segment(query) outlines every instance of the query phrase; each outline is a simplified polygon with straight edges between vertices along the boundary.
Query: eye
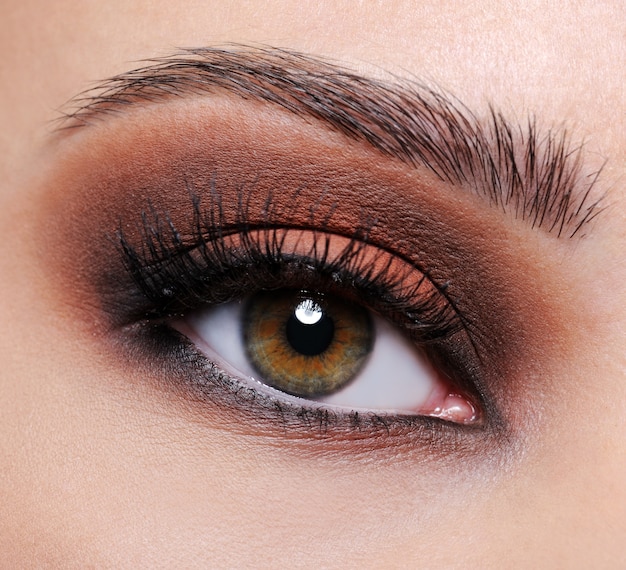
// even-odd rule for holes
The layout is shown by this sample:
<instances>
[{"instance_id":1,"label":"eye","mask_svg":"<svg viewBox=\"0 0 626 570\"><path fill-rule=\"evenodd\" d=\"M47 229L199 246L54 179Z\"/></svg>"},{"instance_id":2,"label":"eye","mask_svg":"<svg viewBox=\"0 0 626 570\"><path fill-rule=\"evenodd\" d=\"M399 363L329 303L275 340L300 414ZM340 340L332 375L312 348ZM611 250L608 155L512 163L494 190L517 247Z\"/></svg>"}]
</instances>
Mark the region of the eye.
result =
<instances>
[{"instance_id":1,"label":"eye","mask_svg":"<svg viewBox=\"0 0 626 570\"><path fill-rule=\"evenodd\" d=\"M363 410L437 417L458 423L469 424L477 421L476 407L459 393L429 360L425 352L420 350L383 318L357 304L333 295L325 295L305 290L280 289L273 291L261 291L243 301L231 302L191 313L175 326L189 337L205 355L246 382L272 388L281 396L293 396L351 410Z\"/></svg>"},{"instance_id":2,"label":"eye","mask_svg":"<svg viewBox=\"0 0 626 570\"><path fill-rule=\"evenodd\" d=\"M242 194L233 207L223 205L222 196L212 195L206 208L195 198L192 231L181 232L169 217L162 219L156 210L144 215L138 232L131 239L120 228L117 237L126 271L140 294L126 312L128 323L141 323L145 332L162 330L166 337L148 342L152 345L172 346L172 356L188 374L182 382L196 386L201 394L220 392L224 399L234 398L228 409L256 404L259 410L276 408L281 422L288 421L281 410L297 424L306 425L311 415L357 424L357 417L369 418L373 428L391 421L400 428L422 418L438 419L441 423L482 427L488 423L482 378L472 333L447 291L449 283L440 281L445 266L438 267L439 281L430 276L418 262L389 247L370 241L371 222L355 228L350 236L332 232L332 209L321 221L312 220L315 229L280 225L285 213L271 209L271 194L256 226Z\"/></svg>"}]
</instances>

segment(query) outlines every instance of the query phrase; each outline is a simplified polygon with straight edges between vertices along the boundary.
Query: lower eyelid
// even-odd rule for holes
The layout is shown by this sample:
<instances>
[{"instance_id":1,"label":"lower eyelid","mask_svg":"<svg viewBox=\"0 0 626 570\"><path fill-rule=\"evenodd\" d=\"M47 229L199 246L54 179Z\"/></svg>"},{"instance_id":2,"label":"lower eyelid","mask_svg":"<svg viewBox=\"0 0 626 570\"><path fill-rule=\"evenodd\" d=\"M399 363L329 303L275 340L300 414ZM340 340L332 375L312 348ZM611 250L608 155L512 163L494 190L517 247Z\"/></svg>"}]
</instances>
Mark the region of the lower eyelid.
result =
<instances>
[{"instance_id":1,"label":"lower eyelid","mask_svg":"<svg viewBox=\"0 0 626 570\"><path fill-rule=\"evenodd\" d=\"M211 406L213 415L218 410L226 414L229 431L262 441L264 445L277 446L282 453L314 453L316 457L348 456L352 459L370 461L375 454L397 461L432 461L432 468L457 467L459 459L478 461L494 452L503 438L498 432L479 426L468 426L424 416L382 416L373 412L348 411L321 403L291 398L285 400L281 394L279 400L271 388L260 386L242 387L238 380L234 381L209 362L201 374L205 377L211 376L209 392L200 387L197 415L202 421L206 421L207 405Z\"/></svg>"},{"instance_id":2,"label":"lower eyelid","mask_svg":"<svg viewBox=\"0 0 626 570\"><path fill-rule=\"evenodd\" d=\"M184 335L209 359L231 373L244 387L267 394L278 402L286 400L304 407L319 404L323 408L376 413L387 416L398 415L418 415L436 417L462 424L477 424L482 421L476 405L447 382L423 354L384 319L374 317L374 350L362 367L347 385L334 389L332 394L313 398L292 396L279 388L274 388L266 383L266 379L257 377L257 372L252 366L244 347L245 341L241 328L245 303L239 301L194 312L186 318L176 320L171 326Z\"/></svg>"}]
</instances>

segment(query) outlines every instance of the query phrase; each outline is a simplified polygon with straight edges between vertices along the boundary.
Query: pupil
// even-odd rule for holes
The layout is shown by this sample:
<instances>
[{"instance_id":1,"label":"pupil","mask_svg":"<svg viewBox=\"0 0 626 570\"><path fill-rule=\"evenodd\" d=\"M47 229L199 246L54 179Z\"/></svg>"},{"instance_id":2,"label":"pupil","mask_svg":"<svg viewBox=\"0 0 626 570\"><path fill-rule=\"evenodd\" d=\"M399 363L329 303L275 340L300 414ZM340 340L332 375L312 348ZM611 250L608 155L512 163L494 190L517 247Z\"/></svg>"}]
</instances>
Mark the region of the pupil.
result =
<instances>
[{"instance_id":1,"label":"pupil","mask_svg":"<svg viewBox=\"0 0 626 570\"><path fill-rule=\"evenodd\" d=\"M334 339L334 322L318 304L310 298L300 302L287 321L286 326L286 337L291 346L296 352L308 356L316 356L326 351Z\"/></svg>"}]
</instances>

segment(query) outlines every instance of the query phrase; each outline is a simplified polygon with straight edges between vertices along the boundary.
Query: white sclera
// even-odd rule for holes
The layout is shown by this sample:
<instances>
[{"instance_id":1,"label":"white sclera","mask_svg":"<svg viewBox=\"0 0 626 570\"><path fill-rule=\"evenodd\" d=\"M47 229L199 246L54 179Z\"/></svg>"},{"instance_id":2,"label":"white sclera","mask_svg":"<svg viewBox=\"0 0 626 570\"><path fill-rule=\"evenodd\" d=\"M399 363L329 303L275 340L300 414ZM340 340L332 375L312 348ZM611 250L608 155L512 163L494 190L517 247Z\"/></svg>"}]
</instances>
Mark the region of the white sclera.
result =
<instances>
[{"instance_id":1,"label":"white sclera","mask_svg":"<svg viewBox=\"0 0 626 570\"><path fill-rule=\"evenodd\" d=\"M374 316L375 338L372 352L357 375L345 388L334 394L319 399L320 402L352 409L382 410L409 413L418 413L428 401L432 393L438 386L438 374L410 341L383 319ZM241 325L243 302L231 302L195 313L185 318L185 328L191 328L192 339L209 358L216 358L234 372L263 382L249 361L243 341ZM303 321L309 317L314 318L317 313L310 307L298 307L308 314L301 315Z\"/></svg>"},{"instance_id":2,"label":"white sclera","mask_svg":"<svg viewBox=\"0 0 626 570\"><path fill-rule=\"evenodd\" d=\"M353 381L340 391L320 400L327 403L344 407L418 412L424 406L436 386L437 373L409 340L382 318L374 317L375 341L373 350L367 361Z\"/></svg>"},{"instance_id":3,"label":"white sclera","mask_svg":"<svg viewBox=\"0 0 626 570\"><path fill-rule=\"evenodd\" d=\"M226 364L241 374L253 378L259 377L248 359L243 341L241 323L243 308L243 302L237 301L220 305L199 311L188 316L185 320L194 332L200 342L198 347L205 352L210 351L209 357L219 357L220 363Z\"/></svg>"}]
</instances>

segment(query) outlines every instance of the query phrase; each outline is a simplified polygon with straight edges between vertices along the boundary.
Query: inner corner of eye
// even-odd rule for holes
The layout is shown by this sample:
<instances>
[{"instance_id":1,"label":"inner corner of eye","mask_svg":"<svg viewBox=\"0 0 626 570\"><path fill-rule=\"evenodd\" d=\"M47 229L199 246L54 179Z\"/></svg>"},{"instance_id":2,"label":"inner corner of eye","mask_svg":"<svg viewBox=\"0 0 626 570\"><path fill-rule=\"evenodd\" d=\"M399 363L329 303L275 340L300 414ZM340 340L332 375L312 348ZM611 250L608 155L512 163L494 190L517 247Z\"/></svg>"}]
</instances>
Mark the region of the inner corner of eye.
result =
<instances>
[{"instance_id":1,"label":"inner corner of eye","mask_svg":"<svg viewBox=\"0 0 626 570\"><path fill-rule=\"evenodd\" d=\"M318 405L333 406L347 411L360 410L392 415L411 415L432 417L458 424L476 424L479 420L478 409L431 361L423 350L389 322L361 306L337 297L304 291L286 289L259 292L242 301L231 302L197 310L171 325L187 337L202 354L240 382L255 388L265 385L276 398L307 400Z\"/></svg>"}]
</instances>

